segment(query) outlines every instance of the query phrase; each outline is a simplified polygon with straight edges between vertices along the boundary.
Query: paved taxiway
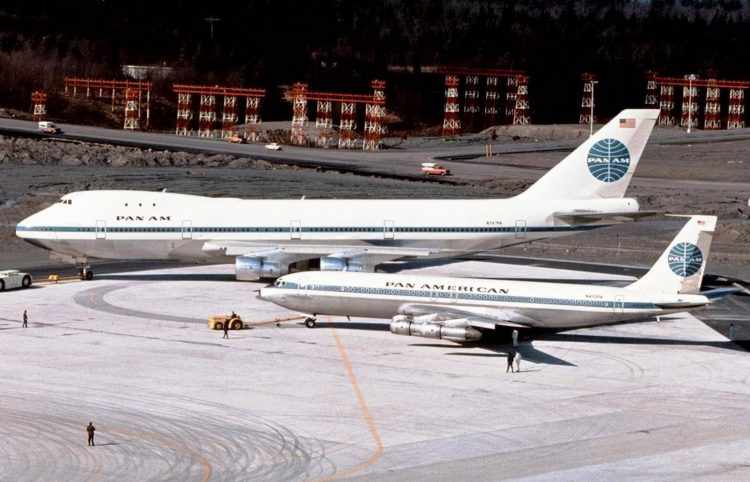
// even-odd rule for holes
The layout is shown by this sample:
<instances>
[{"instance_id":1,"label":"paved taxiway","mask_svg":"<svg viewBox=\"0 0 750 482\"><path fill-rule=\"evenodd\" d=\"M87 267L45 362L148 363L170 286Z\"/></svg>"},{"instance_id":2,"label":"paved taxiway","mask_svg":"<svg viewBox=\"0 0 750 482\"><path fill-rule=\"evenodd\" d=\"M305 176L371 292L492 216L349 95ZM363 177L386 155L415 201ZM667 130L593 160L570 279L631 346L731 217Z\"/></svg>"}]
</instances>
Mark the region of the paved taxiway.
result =
<instances>
[{"instance_id":1,"label":"paved taxiway","mask_svg":"<svg viewBox=\"0 0 750 482\"><path fill-rule=\"evenodd\" d=\"M289 316L289 312L254 298L258 283L231 282L231 266L202 266L104 274L92 282L74 282L0 293L0 390L3 402L0 412L0 480L194 480L367 478L397 480L496 480L501 478L566 479L684 478L733 479L749 478L750 356L723 336L691 315L671 316L661 321L576 331L546 336L522 347L523 372L505 374L505 345L468 346L389 334L386 321L323 320L311 331L292 321L277 328L272 322L231 334L229 341L206 328L206 316L234 309L253 321ZM515 276L624 281L628 276L512 266ZM469 261L450 266L451 273L497 274L500 265ZM91 419L97 427L97 448L86 448L84 427ZM22 330L19 320L23 308L30 309L30 327ZM445 266L423 268L439 273Z\"/></svg>"},{"instance_id":2,"label":"paved taxiway","mask_svg":"<svg viewBox=\"0 0 750 482\"><path fill-rule=\"evenodd\" d=\"M310 167L317 167L361 174L408 179L423 179L417 167L420 162L431 160L439 160L454 172L454 179L440 179L445 182L451 182L455 179L476 180L496 177L498 166L504 166L504 175L512 175L515 169L524 174L529 166L511 166L502 157L484 158L484 147L487 140L478 134L463 136L450 142L440 142L408 148L401 147L374 152L363 151L359 149L319 149L285 145L281 151L266 150L262 144L234 144L221 140L152 132L130 131L72 124L59 124L64 133L49 138L76 141L97 142L124 146L243 156L274 162ZM653 133L650 145L698 144L745 140L750 139L750 128L744 129L696 131L687 139L681 130L658 130ZM491 144L494 155L554 151L569 152L581 143L581 139L555 141L514 143L500 140ZM48 137L40 134L36 123L22 120L0 118L0 135ZM729 189L743 187L742 183L725 183ZM692 187L700 187L696 182Z\"/></svg>"}]
</instances>

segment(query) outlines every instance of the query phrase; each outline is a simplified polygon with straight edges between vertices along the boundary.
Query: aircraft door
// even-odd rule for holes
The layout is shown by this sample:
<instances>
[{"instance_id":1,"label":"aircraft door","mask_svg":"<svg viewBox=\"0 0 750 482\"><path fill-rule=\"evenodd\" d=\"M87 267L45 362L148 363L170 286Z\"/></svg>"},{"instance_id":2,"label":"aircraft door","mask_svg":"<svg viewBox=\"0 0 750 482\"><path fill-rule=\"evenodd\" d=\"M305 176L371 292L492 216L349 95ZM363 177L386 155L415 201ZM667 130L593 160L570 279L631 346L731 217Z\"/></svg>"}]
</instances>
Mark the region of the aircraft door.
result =
<instances>
[{"instance_id":1,"label":"aircraft door","mask_svg":"<svg viewBox=\"0 0 750 482\"><path fill-rule=\"evenodd\" d=\"M615 298L613 304L613 308L614 312L620 314L624 312L624 301L623 296L615 296Z\"/></svg>"},{"instance_id":2,"label":"aircraft door","mask_svg":"<svg viewBox=\"0 0 750 482\"><path fill-rule=\"evenodd\" d=\"M294 220L290 221L290 239L294 240L295 239L301 239L301 222L298 220Z\"/></svg>"},{"instance_id":3,"label":"aircraft door","mask_svg":"<svg viewBox=\"0 0 750 482\"><path fill-rule=\"evenodd\" d=\"M384 223L384 239L394 239L395 237L395 228L394 221L392 220L385 220Z\"/></svg>"},{"instance_id":4,"label":"aircraft door","mask_svg":"<svg viewBox=\"0 0 750 482\"><path fill-rule=\"evenodd\" d=\"M515 223L515 237L519 238L523 238L526 237L527 229L527 225L526 220L517 220Z\"/></svg>"},{"instance_id":5,"label":"aircraft door","mask_svg":"<svg viewBox=\"0 0 750 482\"><path fill-rule=\"evenodd\" d=\"M183 220L182 223L181 234L181 238L184 239L192 239L193 228L192 227L192 222L189 220Z\"/></svg>"},{"instance_id":6,"label":"aircraft door","mask_svg":"<svg viewBox=\"0 0 750 482\"><path fill-rule=\"evenodd\" d=\"M97 220L96 223L96 239L105 239L107 238L107 234L106 221L102 220Z\"/></svg>"},{"instance_id":7,"label":"aircraft door","mask_svg":"<svg viewBox=\"0 0 750 482\"><path fill-rule=\"evenodd\" d=\"M452 291L450 292L449 293L449 299L452 304L454 304L458 302L459 296L459 292L457 291Z\"/></svg>"}]
</instances>

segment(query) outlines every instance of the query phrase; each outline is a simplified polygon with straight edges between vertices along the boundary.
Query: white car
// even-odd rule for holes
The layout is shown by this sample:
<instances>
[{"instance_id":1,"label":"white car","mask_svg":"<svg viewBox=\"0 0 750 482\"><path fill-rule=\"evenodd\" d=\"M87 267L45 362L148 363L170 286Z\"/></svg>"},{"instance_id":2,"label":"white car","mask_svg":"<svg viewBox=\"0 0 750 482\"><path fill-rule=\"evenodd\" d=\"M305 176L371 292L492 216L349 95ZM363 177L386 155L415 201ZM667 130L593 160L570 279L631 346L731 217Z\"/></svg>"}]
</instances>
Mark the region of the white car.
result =
<instances>
[{"instance_id":1,"label":"white car","mask_svg":"<svg viewBox=\"0 0 750 482\"><path fill-rule=\"evenodd\" d=\"M0 291L3 291L7 289L20 288L29 288L32 283L32 278L30 274L18 271L19 270L4 270L0 272Z\"/></svg>"},{"instance_id":2,"label":"white car","mask_svg":"<svg viewBox=\"0 0 750 482\"><path fill-rule=\"evenodd\" d=\"M273 142L273 143L266 144L265 147L266 149L278 151L282 149L281 146L277 143Z\"/></svg>"}]
</instances>

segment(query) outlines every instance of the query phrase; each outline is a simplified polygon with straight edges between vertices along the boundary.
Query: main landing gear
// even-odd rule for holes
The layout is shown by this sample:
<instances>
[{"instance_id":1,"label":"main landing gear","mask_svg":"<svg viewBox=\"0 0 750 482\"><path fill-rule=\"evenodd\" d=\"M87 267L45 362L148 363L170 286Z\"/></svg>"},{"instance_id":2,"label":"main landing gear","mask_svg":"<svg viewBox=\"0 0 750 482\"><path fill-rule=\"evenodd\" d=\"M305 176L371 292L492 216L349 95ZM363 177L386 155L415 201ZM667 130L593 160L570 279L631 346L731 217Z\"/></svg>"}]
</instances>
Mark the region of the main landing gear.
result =
<instances>
[{"instance_id":1,"label":"main landing gear","mask_svg":"<svg viewBox=\"0 0 750 482\"><path fill-rule=\"evenodd\" d=\"M94 279L94 273L90 266L86 265L84 265L79 268L79 276L81 280L85 280L89 281Z\"/></svg>"},{"instance_id":2,"label":"main landing gear","mask_svg":"<svg viewBox=\"0 0 750 482\"><path fill-rule=\"evenodd\" d=\"M314 328L316 325L316 318L312 317L307 317L304 322L306 327L309 328Z\"/></svg>"}]
</instances>

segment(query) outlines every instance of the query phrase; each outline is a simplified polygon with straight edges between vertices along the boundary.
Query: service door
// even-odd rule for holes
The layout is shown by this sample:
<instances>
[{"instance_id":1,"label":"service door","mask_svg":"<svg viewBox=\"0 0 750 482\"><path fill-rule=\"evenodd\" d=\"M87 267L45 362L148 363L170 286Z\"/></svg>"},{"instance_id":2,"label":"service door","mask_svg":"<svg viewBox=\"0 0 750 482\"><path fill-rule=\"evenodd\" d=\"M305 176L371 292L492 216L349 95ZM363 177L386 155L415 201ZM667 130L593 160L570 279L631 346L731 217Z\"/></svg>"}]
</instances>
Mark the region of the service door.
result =
<instances>
[{"instance_id":1,"label":"service door","mask_svg":"<svg viewBox=\"0 0 750 482\"><path fill-rule=\"evenodd\" d=\"M301 222L298 220L292 220L290 223L290 239L294 240L295 239L301 239Z\"/></svg>"},{"instance_id":2,"label":"service door","mask_svg":"<svg viewBox=\"0 0 750 482\"><path fill-rule=\"evenodd\" d=\"M102 220L97 220L96 223L96 239L105 239L107 238L107 234L106 221Z\"/></svg>"},{"instance_id":3,"label":"service door","mask_svg":"<svg viewBox=\"0 0 750 482\"><path fill-rule=\"evenodd\" d=\"M624 300L622 296L615 296L615 299L613 303L613 308L614 312L620 314L624 312Z\"/></svg>"},{"instance_id":4,"label":"service door","mask_svg":"<svg viewBox=\"0 0 750 482\"><path fill-rule=\"evenodd\" d=\"M192 223L190 220L183 220L182 222L181 233L181 238L184 239L192 239L193 230Z\"/></svg>"},{"instance_id":5,"label":"service door","mask_svg":"<svg viewBox=\"0 0 750 482\"><path fill-rule=\"evenodd\" d=\"M384 239L394 239L395 237L395 225L393 220L385 220L384 223Z\"/></svg>"},{"instance_id":6,"label":"service door","mask_svg":"<svg viewBox=\"0 0 750 482\"><path fill-rule=\"evenodd\" d=\"M527 230L527 225L526 220L517 220L515 224L515 237L519 238L523 238L526 236Z\"/></svg>"}]
</instances>

